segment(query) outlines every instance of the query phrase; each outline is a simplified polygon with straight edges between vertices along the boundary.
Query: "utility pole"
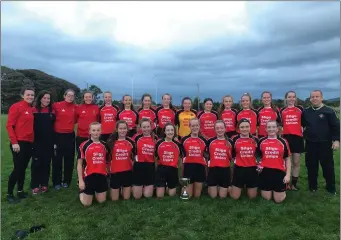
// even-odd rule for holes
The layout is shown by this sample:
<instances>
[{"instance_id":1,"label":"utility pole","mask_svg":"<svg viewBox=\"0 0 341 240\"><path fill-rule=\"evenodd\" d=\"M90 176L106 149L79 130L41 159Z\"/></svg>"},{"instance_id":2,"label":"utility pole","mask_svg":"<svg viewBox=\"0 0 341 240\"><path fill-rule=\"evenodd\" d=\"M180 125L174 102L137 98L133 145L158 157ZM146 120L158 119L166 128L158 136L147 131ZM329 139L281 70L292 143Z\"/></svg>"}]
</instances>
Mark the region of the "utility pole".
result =
<instances>
[{"instance_id":1,"label":"utility pole","mask_svg":"<svg viewBox=\"0 0 341 240\"><path fill-rule=\"evenodd\" d=\"M134 104L134 79L132 75L131 79L132 83L132 104Z\"/></svg>"},{"instance_id":2,"label":"utility pole","mask_svg":"<svg viewBox=\"0 0 341 240\"><path fill-rule=\"evenodd\" d=\"M197 111L199 112L200 108L200 86L198 82L197 84L197 94L198 104L197 109L198 107Z\"/></svg>"}]
</instances>

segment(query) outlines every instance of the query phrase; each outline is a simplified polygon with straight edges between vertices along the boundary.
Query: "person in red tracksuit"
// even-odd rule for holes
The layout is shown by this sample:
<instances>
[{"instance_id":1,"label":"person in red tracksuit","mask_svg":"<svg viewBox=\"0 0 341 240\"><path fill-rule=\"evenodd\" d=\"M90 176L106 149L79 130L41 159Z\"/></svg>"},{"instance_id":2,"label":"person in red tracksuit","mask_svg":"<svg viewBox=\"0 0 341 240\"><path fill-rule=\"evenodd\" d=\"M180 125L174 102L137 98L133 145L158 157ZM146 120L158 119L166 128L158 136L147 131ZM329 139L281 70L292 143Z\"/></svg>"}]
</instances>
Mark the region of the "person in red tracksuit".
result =
<instances>
[{"instance_id":1,"label":"person in red tracksuit","mask_svg":"<svg viewBox=\"0 0 341 240\"><path fill-rule=\"evenodd\" d=\"M218 111L218 119L223 120L226 126L226 133L229 138L231 138L237 134L236 129L237 122L236 121L237 110L233 108L232 109L233 102L233 98L231 95L228 95L224 96L221 104Z\"/></svg>"},{"instance_id":2,"label":"person in red tracksuit","mask_svg":"<svg viewBox=\"0 0 341 240\"><path fill-rule=\"evenodd\" d=\"M196 118L192 118L194 119L189 120L189 125L191 133L187 136L181 139L184 152L183 165L183 178L190 178L190 183L187 187L189 197L195 196L193 197L199 198L201 195L203 184L206 180L206 169L207 163L204 155L206 151L207 142L205 138L200 135L200 121Z\"/></svg>"},{"instance_id":3,"label":"person in red tracksuit","mask_svg":"<svg viewBox=\"0 0 341 240\"><path fill-rule=\"evenodd\" d=\"M241 109L237 112L236 119L237 122L244 118L248 120L249 121L251 125L250 132L253 136L256 136L257 134L257 122L258 116L257 111L252 108L252 102L251 95L248 93L246 93L242 95L241 100ZM240 133L239 129L237 127L237 132Z\"/></svg>"},{"instance_id":4,"label":"person in red tracksuit","mask_svg":"<svg viewBox=\"0 0 341 240\"><path fill-rule=\"evenodd\" d=\"M140 109L138 109L139 121L140 121L144 118L149 119L152 123L152 131L156 133L157 114L155 110L151 107L152 102L152 98L150 94L143 94L142 98L141 99L142 105ZM143 133L142 132L141 128L140 130L139 128L139 134Z\"/></svg>"},{"instance_id":5,"label":"person in red tracksuit","mask_svg":"<svg viewBox=\"0 0 341 240\"><path fill-rule=\"evenodd\" d=\"M296 105L297 97L296 99L296 94L294 91L290 91L285 94L285 102L284 100L286 106L280 110L282 121L283 128L282 132L282 136L286 139L289 145L290 150L292 154L292 179L290 189L293 190L298 190L297 184L300 172L300 156L304 151L304 144L302 122L302 114L304 111L304 107Z\"/></svg>"},{"instance_id":6,"label":"person in red tracksuit","mask_svg":"<svg viewBox=\"0 0 341 240\"><path fill-rule=\"evenodd\" d=\"M79 150L79 156L77 164L77 169L80 192L80 195L79 195L81 203L85 206L91 206L93 199L94 194L96 199L99 203L105 202L108 188L107 177L106 179L107 172L108 154L108 150L104 141L100 141L101 129L101 124L97 122L94 122L89 125L89 132L90 138L80 144Z\"/></svg>"},{"instance_id":7,"label":"person in red tracksuit","mask_svg":"<svg viewBox=\"0 0 341 240\"><path fill-rule=\"evenodd\" d=\"M258 116L257 122L258 128L258 139L259 139L266 136L267 135L265 127L267 121L273 120L278 122L278 124L281 124L281 119L280 115L279 110L277 107L272 104L272 95L269 91L264 91L261 95L261 100L263 104L264 105L257 110Z\"/></svg>"},{"instance_id":8,"label":"person in red tracksuit","mask_svg":"<svg viewBox=\"0 0 341 240\"><path fill-rule=\"evenodd\" d=\"M157 136L160 138L164 138L165 136L165 131L164 133L165 125L166 123L170 123L175 124L175 120L176 110L173 106L171 101L172 99L170 94L167 93L162 96L162 106L161 106L156 109L157 115Z\"/></svg>"},{"instance_id":9,"label":"person in red tracksuit","mask_svg":"<svg viewBox=\"0 0 341 240\"><path fill-rule=\"evenodd\" d=\"M287 141L277 135L279 130L278 126L278 122L271 120L266 123L266 129L268 136L260 139L258 147L258 151L260 155L261 159L259 163L259 187L261 191L261 195L264 199L269 200L273 198L276 203L280 203L284 201L286 197L286 184L290 183L291 169L291 162L290 155L291 155Z\"/></svg>"},{"instance_id":10,"label":"person in red tracksuit","mask_svg":"<svg viewBox=\"0 0 341 240\"><path fill-rule=\"evenodd\" d=\"M133 195L135 199L139 199L143 196L147 198L152 197L153 195L155 180L155 159L154 157L156 141L156 135L152 131L152 122L148 119L143 118L140 122L140 127L142 131L142 134L137 134L134 139L136 146L136 151L135 162L133 168Z\"/></svg>"},{"instance_id":11,"label":"person in red tracksuit","mask_svg":"<svg viewBox=\"0 0 341 240\"><path fill-rule=\"evenodd\" d=\"M32 105L34 98L35 93L33 88L29 87L24 87L21 91L21 96L23 100L12 105L9 109L7 122L6 127L10 141L10 147L13 158L14 168L10 175L8 180L7 199L9 203L18 203L20 199L28 198L28 194L23 191L24 187L25 176L25 172L32 155L32 145L34 138L34 118L32 110ZM13 192L14 188L17 183L17 195L18 199L14 197Z\"/></svg>"},{"instance_id":12,"label":"person in red tracksuit","mask_svg":"<svg viewBox=\"0 0 341 240\"><path fill-rule=\"evenodd\" d=\"M176 196L176 187L179 185L178 167L182 165L179 158L183 153L181 144L175 139L176 135L176 130L175 125L169 122L164 125L164 128L166 137L160 140L156 143L155 154L158 163L157 167L155 184L156 186L156 194L158 198L164 197L165 192L165 188L167 188L169 196Z\"/></svg>"},{"instance_id":13,"label":"person in red tracksuit","mask_svg":"<svg viewBox=\"0 0 341 240\"><path fill-rule=\"evenodd\" d=\"M122 120L118 120L116 124L116 129L114 133L109 137L107 141L107 145L110 150L110 194L112 201L118 201L122 189L122 193L123 199L127 200L130 199L131 194L132 182L132 171L134 162L133 160L136 153L136 146L133 140L127 137L128 129L128 123Z\"/></svg>"},{"instance_id":14,"label":"person in red tracksuit","mask_svg":"<svg viewBox=\"0 0 341 240\"><path fill-rule=\"evenodd\" d=\"M93 93L90 91L85 91L83 94L83 104L80 104L77 108L76 114L77 124L76 150L77 149L78 149L81 143L89 139L89 125L93 122L98 122L100 114L99 113L99 109L98 105L94 104L93 103Z\"/></svg>"},{"instance_id":15,"label":"person in red tracksuit","mask_svg":"<svg viewBox=\"0 0 341 240\"><path fill-rule=\"evenodd\" d=\"M247 189L247 194L250 199L256 198L257 194L258 181L257 162L257 155L258 139L250 134L251 125L249 119L241 119L237 125L240 134L236 135L232 140L232 156L234 159L234 166L232 184L231 192L230 196L236 200L240 198L242 190L246 187Z\"/></svg>"},{"instance_id":16,"label":"person in red tracksuit","mask_svg":"<svg viewBox=\"0 0 341 240\"><path fill-rule=\"evenodd\" d=\"M134 110L134 105L133 107L132 99L130 95L124 95L122 99L122 105L121 109L117 114L116 119L117 121L122 120L127 122L128 126L128 132L127 136L130 137L134 136L135 135L137 131L137 127L139 119L138 113Z\"/></svg>"},{"instance_id":17,"label":"person in red tracksuit","mask_svg":"<svg viewBox=\"0 0 341 240\"><path fill-rule=\"evenodd\" d=\"M199 119L200 123L201 134L207 139L214 137L215 135L214 125L215 123L218 119L218 115L216 111L212 110L213 104L213 100L210 98L205 98L203 104L204 102L204 110L199 112L197 115L198 119Z\"/></svg>"},{"instance_id":18,"label":"person in red tracksuit","mask_svg":"<svg viewBox=\"0 0 341 240\"><path fill-rule=\"evenodd\" d=\"M119 110L119 107L113 104L112 101L112 93L108 91L107 91L103 93L104 99L104 105L100 107L100 120L102 133L101 134L101 140L103 141L107 141L108 137L113 133L115 132L116 121L116 117Z\"/></svg>"},{"instance_id":19,"label":"person in red tracksuit","mask_svg":"<svg viewBox=\"0 0 341 240\"><path fill-rule=\"evenodd\" d=\"M70 184L72 178L72 174L74 166L75 146L75 137L74 128L76 121L76 115L77 105L74 104L75 94L74 90L70 89L67 89L64 94L64 101L58 102L53 104L53 109L56 115L56 119L54 127L55 133L56 155L52 159L52 182L55 189L60 189L62 185L66 187Z\"/></svg>"},{"instance_id":20,"label":"person in red tracksuit","mask_svg":"<svg viewBox=\"0 0 341 240\"><path fill-rule=\"evenodd\" d=\"M224 121L218 120L215 124L215 128L216 136L208 140L207 145L207 149L209 158L208 163L208 174L207 178L208 192L211 197L215 198L219 195L220 198L225 198L228 194L230 187L231 179L230 162L232 158L232 146L233 142L227 137L225 133L226 127Z\"/></svg>"}]
</instances>

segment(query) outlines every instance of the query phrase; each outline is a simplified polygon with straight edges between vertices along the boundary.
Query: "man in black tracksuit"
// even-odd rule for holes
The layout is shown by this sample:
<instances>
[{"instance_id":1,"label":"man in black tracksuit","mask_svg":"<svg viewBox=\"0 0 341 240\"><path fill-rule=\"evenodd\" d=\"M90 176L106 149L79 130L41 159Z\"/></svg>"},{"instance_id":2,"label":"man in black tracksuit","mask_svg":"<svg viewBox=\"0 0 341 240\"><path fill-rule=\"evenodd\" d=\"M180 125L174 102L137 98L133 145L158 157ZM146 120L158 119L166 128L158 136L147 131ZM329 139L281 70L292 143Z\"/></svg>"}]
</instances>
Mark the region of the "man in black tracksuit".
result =
<instances>
[{"instance_id":1,"label":"man in black tracksuit","mask_svg":"<svg viewBox=\"0 0 341 240\"><path fill-rule=\"evenodd\" d=\"M317 189L317 182L319 165L319 161L322 167L323 175L326 181L326 187L327 191L333 194L336 194L335 183L335 174L334 169L333 150L339 149L340 133L340 122L335 112L332 108L326 106L322 104L323 96L321 90L316 90L310 93L310 99L312 106L308 108L303 112L302 119L302 125L304 128L304 135L306 142L306 152L305 157L308 174L309 191L315 192Z\"/></svg>"}]
</instances>

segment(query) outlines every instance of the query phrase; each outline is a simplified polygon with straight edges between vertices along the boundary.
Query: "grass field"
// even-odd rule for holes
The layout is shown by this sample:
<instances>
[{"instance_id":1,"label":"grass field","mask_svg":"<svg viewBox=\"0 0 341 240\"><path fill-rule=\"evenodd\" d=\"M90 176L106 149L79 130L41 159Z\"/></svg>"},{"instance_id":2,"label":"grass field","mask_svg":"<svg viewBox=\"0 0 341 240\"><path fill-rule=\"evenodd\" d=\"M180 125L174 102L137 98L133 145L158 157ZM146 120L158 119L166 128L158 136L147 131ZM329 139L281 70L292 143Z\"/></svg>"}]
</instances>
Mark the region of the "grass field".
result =
<instances>
[{"instance_id":1,"label":"grass field","mask_svg":"<svg viewBox=\"0 0 341 240\"><path fill-rule=\"evenodd\" d=\"M87 209L82 207L78 198L78 191L75 180L70 188L57 191L53 189L49 192L42 195L33 196L16 205L9 205L5 200L8 176L12 169L12 162L7 135L5 128L6 116L2 116L2 147L1 152L2 182L1 186L2 198L2 213L1 217L2 235L1 239L10 239L17 229L29 229L32 225L45 224L47 228L43 231L32 234L26 239L120 239L167 239L171 240L182 239L239 239L251 240L284 239L335 240L340 239L339 227L340 213L340 196L332 196L324 190L324 181L320 170L319 189L315 195L307 191L307 184L306 169L302 160L300 185L301 190L297 192L288 192L287 200L281 205L263 200L259 197L255 201L250 201L245 197L238 201L230 199L222 200L218 199L212 200L206 195L199 200L192 200L183 203L179 198L149 199L122 201L115 203L109 201L102 205L97 204ZM335 160L337 179L337 187L339 190L339 162L340 156L338 151L335 155ZM25 186L28 192L30 172L28 168Z\"/></svg>"}]
</instances>

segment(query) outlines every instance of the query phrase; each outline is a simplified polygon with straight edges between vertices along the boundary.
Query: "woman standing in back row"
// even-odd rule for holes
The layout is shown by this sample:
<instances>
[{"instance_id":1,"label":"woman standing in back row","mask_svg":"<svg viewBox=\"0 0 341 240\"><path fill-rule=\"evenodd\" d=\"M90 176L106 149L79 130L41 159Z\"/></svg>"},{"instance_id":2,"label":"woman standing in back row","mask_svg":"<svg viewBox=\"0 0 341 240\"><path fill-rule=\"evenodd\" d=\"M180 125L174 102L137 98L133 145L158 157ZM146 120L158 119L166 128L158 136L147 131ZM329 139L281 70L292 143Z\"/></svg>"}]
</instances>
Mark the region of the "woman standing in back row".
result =
<instances>
[{"instance_id":1,"label":"woman standing in back row","mask_svg":"<svg viewBox=\"0 0 341 240\"><path fill-rule=\"evenodd\" d=\"M171 95L167 93L162 96L162 106L161 106L156 109L157 115L157 135L160 139L161 138L165 137L165 126L168 122L169 123L175 124L175 119L176 111L173 106L171 101L172 101Z\"/></svg>"},{"instance_id":2,"label":"woman standing in back row","mask_svg":"<svg viewBox=\"0 0 341 240\"><path fill-rule=\"evenodd\" d=\"M116 119L117 114L119 110L119 107L113 104L112 101L112 93L108 91L107 91L105 92L104 93L104 104L100 109L100 114L101 132L102 130L101 136L101 140L103 141L107 141L108 137L115 131Z\"/></svg>"},{"instance_id":3,"label":"woman standing in back row","mask_svg":"<svg viewBox=\"0 0 341 240\"><path fill-rule=\"evenodd\" d=\"M226 133L229 138L231 138L235 135L237 134L236 129L237 122L236 121L237 110L232 108L233 103L233 99L232 96L228 95L224 96L221 104L219 108L218 113L219 119L224 121L226 128Z\"/></svg>"},{"instance_id":4,"label":"woman standing in back row","mask_svg":"<svg viewBox=\"0 0 341 240\"><path fill-rule=\"evenodd\" d=\"M134 110L133 102L132 101L132 97L129 95L124 95L122 99L122 105L121 109L117 114L116 119L117 121L121 120L125 121L128 125L128 131L127 136L129 137L133 137L137 132L137 126L139 119L138 113Z\"/></svg>"},{"instance_id":5,"label":"woman standing in back row","mask_svg":"<svg viewBox=\"0 0 341 240\"><path fill-rule=\"evenodd\" d=\"M152 96L149 94L143 94L142 98L141 99L142 105L140 109L138 109L139 120L140 122L143 118L148 119L151 121L152 125L152 131L156 133L156 129L157 115L156 110L155 110L151 107L152 103ZM139 131L139 134L142 133L141 128Z\"/></svg>"},{"instance_id":6,"label":"woman standing in back row","mask_svg":"<svg viewBox=\"0 0 341 240\"><path fill-rule=\"evenodd\" d=\"M217 122L218 116L218 115L216 111L212 110L213 106L213 100L210 98L205 98L203 104L204 102L204 110L199 112L197 116L200 122L200 125L201 133L206 139L207 140L210 138L214 137L216 134L214 128L216 120Z\"/></svg>"},{"instance_id":7,"label":"woman standing in back row","mask_svg":"<svg viewBox=\"0 0 341 240\"><path fill-rule=\"evenodd\" d=\"M251 95L248 93L244 93L241 98L241 109L237 112L236 119L238 123L242 118L247 119L250 123L250 133L254 136L258 135L257 134L257 122L258 116L257 111L252 108L252 102ZM237 132L240 133L239 129L237 127Z\"/></svg>"}]
</instances>

